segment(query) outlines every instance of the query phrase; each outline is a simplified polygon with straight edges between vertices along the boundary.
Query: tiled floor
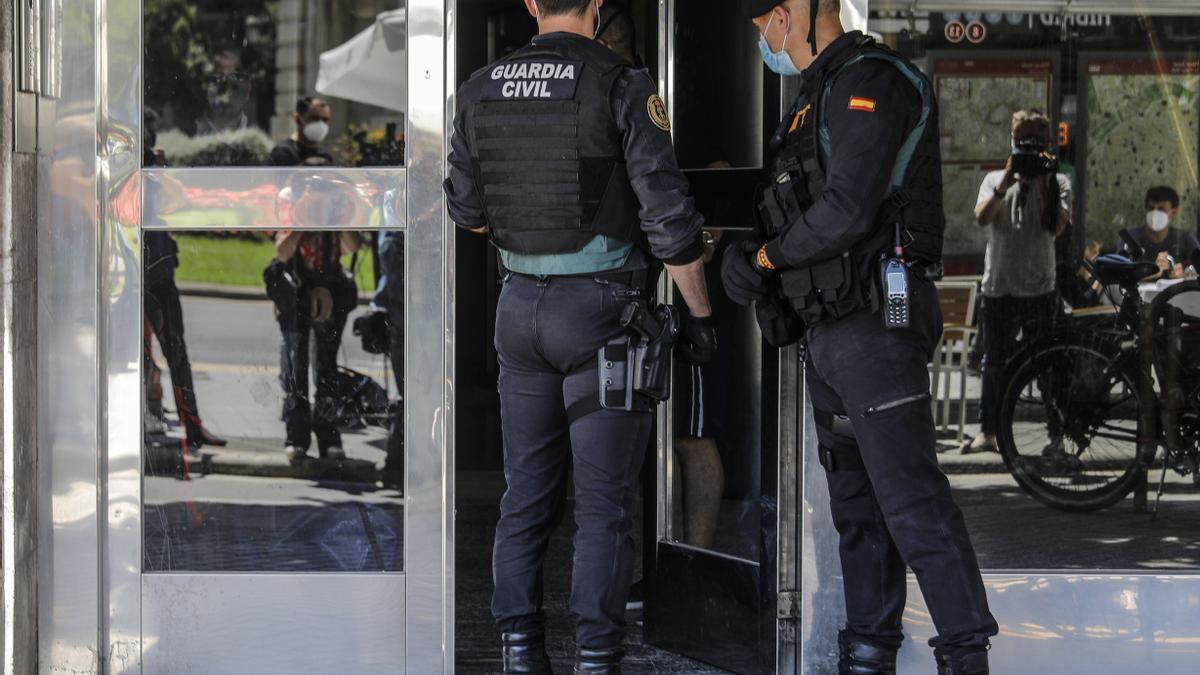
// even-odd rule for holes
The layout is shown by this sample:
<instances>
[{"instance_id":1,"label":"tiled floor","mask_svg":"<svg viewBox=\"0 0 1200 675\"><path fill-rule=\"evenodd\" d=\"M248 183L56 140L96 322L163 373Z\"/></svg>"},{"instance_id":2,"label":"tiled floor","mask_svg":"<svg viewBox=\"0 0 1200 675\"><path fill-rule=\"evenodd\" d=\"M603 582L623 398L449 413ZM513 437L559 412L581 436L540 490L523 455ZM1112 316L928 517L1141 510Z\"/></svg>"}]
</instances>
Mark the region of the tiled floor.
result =
<instances>
[{"instance_id":1,"label":"tiled floor","mask_svg":"<svg viewBox=\"0 0 1200 675\"><path fill-rule=\"evenodd\" d=\"M460 480L456 511L456 672L474 674L501 673L499 637L491 618L489 606L492 588L490 565L492 540L498 513L497 495L477 496L463 493L464 482ZM573 620L567 608L570 581L573 523L569 513L551 541L546 561L545 600L549 619L547 647L556 673L571 673L573 664ZM656 649L642 643L640 613L631 613L627 616L631 629L626 640L627 654L622 671L631 674L715 674L728 672L683 657Z\"/></svg>"}]
</instances>

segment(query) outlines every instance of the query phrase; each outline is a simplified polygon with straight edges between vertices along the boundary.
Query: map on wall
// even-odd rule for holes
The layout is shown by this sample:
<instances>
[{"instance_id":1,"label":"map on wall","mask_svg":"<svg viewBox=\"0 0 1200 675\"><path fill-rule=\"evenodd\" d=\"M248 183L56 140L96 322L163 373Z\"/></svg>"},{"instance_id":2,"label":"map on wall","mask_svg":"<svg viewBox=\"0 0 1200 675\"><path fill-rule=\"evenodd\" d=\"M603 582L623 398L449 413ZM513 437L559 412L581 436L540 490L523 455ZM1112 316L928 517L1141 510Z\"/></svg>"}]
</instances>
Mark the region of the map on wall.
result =
<instances>
[{"instance_id":1,"label":"map on wall","mask_svg":"<svg viewBox=\"0 0 1200 675\"><path fill-rule=\"evenodd\" d=\"M1157 185L1171 186L1182 196L1176 227L1196 232L1200 189L1197 183L1197 159L1200 152L1200 59L1156 60L1124 60L1093 60L1087 63L1087 141L1085 211L1089 236L1101 239L1108 245L1115 245L1120 228L1141 225L1144 217L1143 201L1146 188Z\"/></svg>"},{"instance_id":2,"label":"map on wall","mask_svg":"<svg viewBox=\"0 0 1200 675\"><path fill-rule=\"evenodd\" d=\"M1054 69L1051 59L945 59L934 60L933 79L940 111L944 204L946 220L945 254L950 255L982 255L986 246L987 232L975 224L974 209L979 188L987 172L1003 167L1011 145L1011 117L1016 110L1027 108L1050 110Z\"/></svg>"}]
</instances>

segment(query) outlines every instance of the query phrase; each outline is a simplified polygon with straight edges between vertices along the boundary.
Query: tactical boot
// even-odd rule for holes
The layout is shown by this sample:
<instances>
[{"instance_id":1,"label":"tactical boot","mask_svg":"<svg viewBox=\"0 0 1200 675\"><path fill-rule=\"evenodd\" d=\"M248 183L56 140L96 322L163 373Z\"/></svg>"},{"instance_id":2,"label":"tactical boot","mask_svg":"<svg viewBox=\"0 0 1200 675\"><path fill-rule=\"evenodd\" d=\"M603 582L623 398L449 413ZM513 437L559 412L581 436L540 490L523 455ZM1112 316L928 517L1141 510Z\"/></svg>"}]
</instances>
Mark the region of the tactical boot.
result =
<instances>
[{"instance_id":1,"label":"tactical boot","mask_svg":"<svg viewBox=\"0 0 1200 675\"><path fill-rule=\"evenodd\" d=\"M840 636L839 641L840 652L839 663L839 675L895 675L895 669L897 649L879 646L866 642L850 639Z\"/></svg>"},{"instance_id":2,"label":"tactical boot","mask_svg":"<svg viewBox=\"0 0 1200 675\"><path fill-rule=\"evenodd\" d=\"M623 657L623 650L620 646L600 649L591 649L579 648L576 655L575 670L576 675L617 675L621 673L620 664Z\"/></svg>"},{"instance_id":3,"label":"tactical boot","mask_svg":"<svg viewBox=\"0 0 1200 675\"><path fill-rule=\"evenodd\" d=\"M986 650L971 650L950 654L935 653L938 667L938 675L989 675L988 655Z\"/></svg>"},{"instance_id":4,"label":"tactical boot","mask_svg":"<svg viewBox=\"0 0 1200 675\"><path fill-rule=\"evenodd\" d=\"M502 633L503 654L504 675L550 675L552 672L549 659L546 652L544 631L541 627L522 632L508 632Z\"/></svg>"}]
</instances>

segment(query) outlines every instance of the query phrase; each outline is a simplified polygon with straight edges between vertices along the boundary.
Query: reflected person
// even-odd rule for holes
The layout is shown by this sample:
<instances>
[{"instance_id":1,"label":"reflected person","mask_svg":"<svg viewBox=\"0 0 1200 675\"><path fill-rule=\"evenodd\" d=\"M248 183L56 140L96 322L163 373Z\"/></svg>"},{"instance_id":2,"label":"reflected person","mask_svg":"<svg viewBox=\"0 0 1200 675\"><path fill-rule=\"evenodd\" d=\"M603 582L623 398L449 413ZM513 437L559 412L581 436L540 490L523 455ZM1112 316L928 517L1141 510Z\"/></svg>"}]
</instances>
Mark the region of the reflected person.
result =
<instances>
[{"instance_id":1,"label":"reflected person","mask_svg":"<svg viewBox=\"0 0 1200 675\"><path fill-rule=\"evenodd\" d=\"M306 165L310 166L333 165L333 157L320 146L328 133L331 120L331 110L327 101L322 98L306 96L297 100L294 111L291 116L295 129L289 138L279 142L270 152L268 163L274 166L293 166Z\"/></svg>"},{"instance_id":2,"label":"reflected person","mask_svg":"<svg viewBox=\"0 0 1200 675\"><path fill-rule=\"evenodd\" d=\"M175 281L175 270L179 266L178 247L174 238L168 231L146 229L143 233L143 320L157 338L168 365L177 413L185 432L187 449L195 450L205 445L224 446L226 441L207 430L200 418L190 362L185 341L183 314L179 291ZM182 198L182 188L170 176L146 176L144 184L147 195L143 224L150 226L166 225L161 216L160 207L166 202ZM148 167L164 167L168 164L164 153L154 147L157 139L158 115L147 107L144 116L143 164ZM144 348L144 366L149 373L158 370L153 361L150 342L147 336ZM161 386L159 389L158 411L161 415Z\"/></svg>"},{"instance_id":3,"label":"reflected person","mask_svg":"<svg viewBox=\"0 0 1200 675\"><path fill-rule=\"evenodd\" d=\"M242 58L238 50L231 48L222 48L215 53L212 60L210 71L205 77L204 84L208 110L196 120L195 136L206 136L227 131L243 131L250 125L245 111L250 99L253 79L251 75L243 70Z\"/></svg>"},{"instance_id":4,"label":"reflected person","mask_svg":"<svg viewBox=\"0 0 1200 675\"><path fill-rule=\"evenodd\" d=\"M701 218L695 211L673 153L666 108L647 72L630 68L620 56L594 41L603 8L602 0L524 0L540 31L532 42L477 73L459 90L445 186L449 215L459 227L491 236L505 271L497 312L495 341L498 357L506 488L493 551L494 590L492 610L502 634L505 673L550 673L545 644L542 565L551 534L560 518L568 466L574 466L576 536L570 607L577 620L575 670L580 673L620 673L625 631L624 609L633 569L632 517L637 479L652 429L652 400L649 396L600 398L602 368L628 361L629 333L619 321L631 306L645 313L662 260L689 308L680 331L680 347L696 362L708 361L716 349L702 267Z\"/></svg>"},{"instance_id":5,"label":"reflected person","mask_svg":"<svg viewBox=\"0 0 1200 675\"><path fill-rule=\"evenodd\" d=\"M931 640L940 675L987 674L989 638L997 633L966 524L938 463L927 366L943 326L933 280L941 260L944 227L937 105L930 82L912 63L858 31L843 32L837 0L741 0L760 35L759 48L765 62L776 74L801 76L799 96L771 138L769 167L758 199L759 237L724 252L723 278L728 296L743 305L754 302L763 333L773 345L806 340L805 378L816 421L819 459L826 471L833 522L839 535L847 623L839 635L839 673L894 673L907 590L906 565L914 571L938 634Z\"/></svg>"},{"instance_id":6,"label":"reflected person","mask_svg":"<svg viewBox=\"0 0 1200 675\"><path fill-rule=\"evenodd\" d=\"M988 240L981 288L985 353L982 364L982 398L980 408L981 431L962 453L997 452L995 411L999 401L1002 372L1021 342L1027 344L1049 331L1058 311L1055 241L1069 223L1072 194L1070 178L1057 171L1057 161L1050 153L1051 121L1037 110L1021 110L1012 115L1012 148L1004 169L987 173L980 186L975 213L978 224L987 228ZM1053 441L1047 449L1055 452L1062 441Z\"/></svg>"},{"instance_id":7,"label":"reflected person","mask_svg":"<svg viewBox=\"0 0 1200 675\"><path fill-rule=\"evenodd\" d=\"M373 303L385 311L387 318L388 352L398 394L398 399L391 414L386 456L382 480L383 486L402 490L404 481L404 394L405 372L404 349L405 342L404 297L405 289L404 266L404 232L397 230L384 230L379 234L378 253L381 274ZM385 214L393 207L396 198L390 192L385 198Z\"/></svg>"},{"instance_id":8,"label":"reflected person","mask_svg":"<svg viewBox=\"0 0 1200 675\"><path fill-rule=\"evenodd\" d=\"M286 426L285 455L295 463L306 456L315 434L320 458L338 460L345 458L338 426L337 395L337 358L346 321L357 300L357 290L353 279L346 274L340 262L341 255L355 252L362 241L358 232L321 232L293 230L276 233L276 262L289 266L298 283L294 306L290 309L277 306L276 315L283 337L280 377L285 396L282 416ZM315 359L311 365L316 380L314 408L309 401L310 340L315 340Z\"/></svg>"},{"instance_id":9,"label":"reflected person","mask_svg":"<svg viewBox=\"0 0 1200 675\"><path fill-rule=\"evenodd\" d=\"M1156 263L1160 272L1149 279L1183 279L1185 267L1192 263L1193 254L1200 246L1194 234L1179 230L1172 225L1179 213L1180 196L1171 186L1154 186L1147 190L1144 201L1145 219L1143 226L1122 230L1142 248L1140 260ZM1122 249L1125 254L1132 255L1127 246L1123 242Z\"/></svg>"}]
</instances>

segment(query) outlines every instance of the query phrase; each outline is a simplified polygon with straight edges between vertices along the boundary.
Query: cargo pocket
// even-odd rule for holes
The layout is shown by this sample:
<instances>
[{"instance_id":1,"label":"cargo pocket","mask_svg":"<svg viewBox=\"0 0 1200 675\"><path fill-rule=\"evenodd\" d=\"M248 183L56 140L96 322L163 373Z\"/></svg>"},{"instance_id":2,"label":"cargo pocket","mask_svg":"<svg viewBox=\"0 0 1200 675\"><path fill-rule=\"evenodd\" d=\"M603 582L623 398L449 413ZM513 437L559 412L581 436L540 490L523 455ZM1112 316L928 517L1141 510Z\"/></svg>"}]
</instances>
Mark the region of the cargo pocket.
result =
<instances>
[{"instance_id":1,"label":"cargo pocket","mask_svg":"<svg viewBox=\"0 0 1200 675\"><path fill-rule=\"evenodd\" d=\"M802 269L784 270L780 276L780 287L784 295L795 309L803 314L808 309L816 304L817 299L814 293L814 285L811 267Z\"/></svg>"},{"instance_id":2,"label":"cargo pocket","mask_svg":"<svg viewBox=\"0 0 1200 675\"><path fill-rule=\"evenodd\" d=\"M847 252L840 256L817 264L812 267L812 281L824 310L833 318L841 318L862 307L863 305L858 279L851 254Z\"/></svg>"}]
</instances>

